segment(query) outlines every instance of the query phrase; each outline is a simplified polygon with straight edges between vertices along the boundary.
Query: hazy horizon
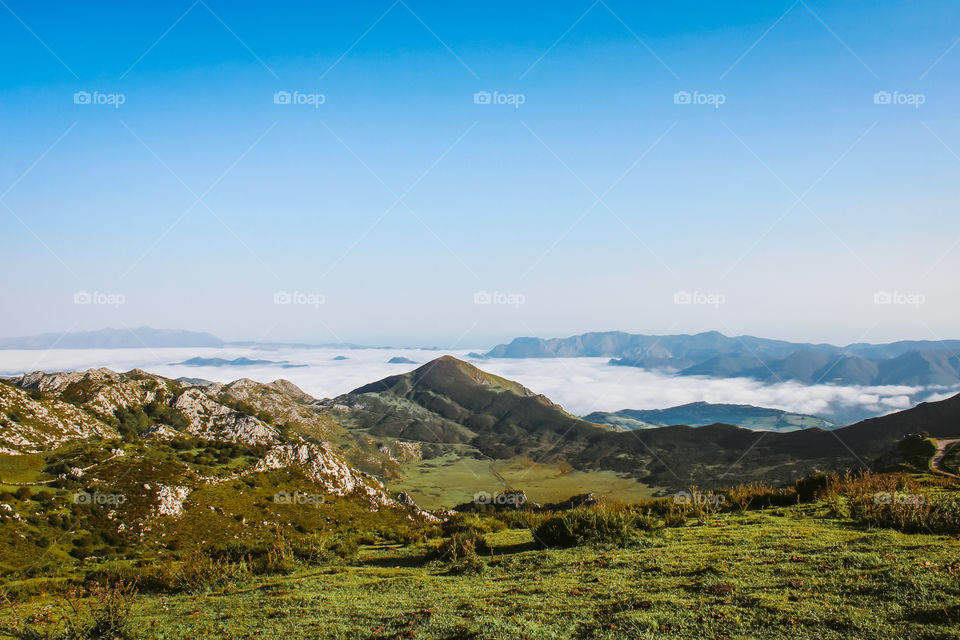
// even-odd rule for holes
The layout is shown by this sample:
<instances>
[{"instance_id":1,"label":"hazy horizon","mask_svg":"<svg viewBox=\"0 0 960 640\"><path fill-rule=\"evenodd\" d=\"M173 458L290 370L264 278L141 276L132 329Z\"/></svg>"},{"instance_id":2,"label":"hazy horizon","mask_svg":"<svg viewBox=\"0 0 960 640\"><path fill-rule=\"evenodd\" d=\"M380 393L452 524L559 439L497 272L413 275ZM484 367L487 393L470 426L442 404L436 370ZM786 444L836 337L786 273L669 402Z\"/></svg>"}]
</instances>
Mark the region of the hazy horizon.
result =
<instances>
[{"instance_id":1,"label":"hazy horizon","mask_svg":"<svg viewBox=\"0 0 960 640\"><path fill-rule=\"evenodd\" d=\"M717 332L732 338L749 336L758 338L797 343L827 344L839 347L846 347L855 344L886 344L898 342L925 341L931 342L955 340L960 340L949 335L942 338L916 337L903 337L886 340L861 340L857 342L836 342L798 337L744 334L734 334L714 329L706 329L699 331L662 333L611 329L590 330L577 333L560 335L506 335L502 338L495 338L492 342L474 343L463 341L460 345L447 346L437 343L433 344L412 342L408 343L398 340L379 342L359 340L346 340L340 341L305 338L284 340L254 339L246 337L226 338L214 330L192 329L182 327L128 326L104 326L87 330L57 331L19 335L2 335L0 339L35 337L48 335L57 337L80 333L115 330L121 332L144 328L174 331L188 331L200 334L209 334L220 339L229 346L247 343L253 344L290 346L301 345L308 347L324 347L328 345L352 345L344 348L385 349L449 350L454 348L466 352L478 352L482 353L502 344L507 344L518 338L563 339L590 333L618 332L631 334L661 336L686 334L691 335L702 333Z\"/></svg>"}]
</instances>

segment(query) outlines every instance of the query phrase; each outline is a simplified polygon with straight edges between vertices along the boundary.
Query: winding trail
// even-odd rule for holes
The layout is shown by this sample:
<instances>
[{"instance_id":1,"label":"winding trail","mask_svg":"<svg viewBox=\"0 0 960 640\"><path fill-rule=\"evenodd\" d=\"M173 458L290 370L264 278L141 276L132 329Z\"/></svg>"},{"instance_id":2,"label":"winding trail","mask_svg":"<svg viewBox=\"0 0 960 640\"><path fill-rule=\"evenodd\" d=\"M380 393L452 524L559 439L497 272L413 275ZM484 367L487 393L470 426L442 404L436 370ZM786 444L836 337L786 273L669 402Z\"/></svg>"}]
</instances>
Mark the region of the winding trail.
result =
<instances>
[{"instance_id":1,"label":"winding trail","mask_svg":"<svg viewBox=\"0 0 960 640\"><path fill-rule=\"evenodd\" d=\"M939 464L945 455L946 454L946 450L951 444L960 442L960 439L937 439L936 442L937 446L937 450L933 457L929 460L929 466L930 470L936 473L950 477L960 479L958 475L951 473L940 468Z\"/></svg>"},{"instance_id":2,"label":"winding trail","mask_svg":"<svg viewBox=\"0 0 960 640\"><path fill-rule=\"evenodd\" d=\"M109 457L99 462L94 463L85 467L80 468L80 472L84 473L100 465L125 455L124 450L118 450L120 453L114 453ZM56 477L46 480L31 482L24 482L6 483L0 480L0 483L5 484L11 484L19 486L38 486L51 484L60 478Z\"/></svg>"},{"instance_id":3,"label":"winding trail","mask_svg":"<svg viewBox=\"0 0 960 640\"><path fill-rule=\"evenodd\" d=\"M500 482L502 486L507 487L510 486L504 477L496 470L496 460L490 457L489 469L490 473Z\"/></svg>"}]
</instances>

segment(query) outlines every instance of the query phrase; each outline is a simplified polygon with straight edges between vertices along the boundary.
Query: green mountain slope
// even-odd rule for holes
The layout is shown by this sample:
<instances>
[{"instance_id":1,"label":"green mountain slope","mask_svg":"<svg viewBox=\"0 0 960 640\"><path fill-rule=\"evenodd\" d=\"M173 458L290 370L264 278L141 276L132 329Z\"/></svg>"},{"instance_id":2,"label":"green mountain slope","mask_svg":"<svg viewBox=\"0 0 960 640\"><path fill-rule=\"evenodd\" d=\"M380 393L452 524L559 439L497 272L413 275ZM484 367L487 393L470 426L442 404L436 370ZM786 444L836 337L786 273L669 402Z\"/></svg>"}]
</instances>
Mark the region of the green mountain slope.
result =
<instances>
[{"instance_id":1,"label":"green mountain slope","mask_svg":"<svg viewBox=\"0 0 960 640\"><path fill-rule=\"evenodd\" d=\"M750 430L791 431L814 427L823 428L830 428L838 426L827 420L814 416L748 405L724 404L715 404L703 402L696 402L665 409L649 410L636 410L628 409L615 412L595 412L583 417L586 421L597 423L610 424L624 430L651 428L673 425L703 426L720 422L740 426Z\"/></svg>"},{"instance_id":2,"label":"green mountain slope","mask_svg":"<svg viewBox=\"0 0 960 640\"><path fill-rule=\"evenodd\" d=\"M390 377L321 404L335 420L369 435L415 442L422 446L423 457L446 460L444 465L430 467L438 487L444 482L443 467L474 458L486 458L506 466L519 459L528 459L534 465L568 465L576 472L586 474L612 473L660 489L681 488L693 484L709 487L756 481L786 484L817 470L834 471L868 467L907 435L926 429L947 436L960 431L960 397L837 429L808 428L787 432L761 432L721 423L695 427L671 426L625 432L574 418L552 402L515 383L492 376L453 358L443 357L404 375ZM512 484L530 476L522 473L505 476ZM791 420L774 412L765 420ZM584 475L582 491L591 489L589 477ZM458 475L459 482L471 480Z\"/></svg>"},{"instance_id":3,"label":"green mountain slope","mask_svg":"<svg viewBox=\"0 0 960 640\"><path fill-rule=\"evenodd\" d=\"M433 446L433 450L446 452L454 450L449 445L469 445L481 455L498 459L526 456L543 461L561 460L572 453L571 448L582 447L594 433L603 433L607 428L585 422L567 413L558 405L515 382L484 372L473 366L449 356L444 356L405 374L389 377L324 403L329 415L346 426L362 429L372 435L418 441Z\"/></svg>"}]
</instances>

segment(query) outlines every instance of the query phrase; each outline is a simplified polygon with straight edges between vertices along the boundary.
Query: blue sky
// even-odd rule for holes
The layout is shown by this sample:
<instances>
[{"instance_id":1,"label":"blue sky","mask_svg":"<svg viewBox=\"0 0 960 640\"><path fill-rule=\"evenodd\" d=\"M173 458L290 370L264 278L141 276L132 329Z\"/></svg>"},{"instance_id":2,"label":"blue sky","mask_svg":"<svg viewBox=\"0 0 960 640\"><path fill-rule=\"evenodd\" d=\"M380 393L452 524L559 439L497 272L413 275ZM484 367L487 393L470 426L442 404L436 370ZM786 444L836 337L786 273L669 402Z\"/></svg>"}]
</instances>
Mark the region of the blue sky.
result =
<instances>
[{"instance_id":1,"label":"blue sky","mask_svg":"<svg viewBox=\"0 0 960 640\"><path fill-rule=\"evenodd\" d=\"M958 197L960 124L957 120L960 8L951 2L523 3L370 2L337 7L327 3L170 2L146 8L123 3L38 3L4 0L0 14L0 229L4 335L143 325L212 331L225 338L479 347L519 335L557 336L607 328L647 333L706 331L840 342L957 337ZM322 97L323 104L275 104L276 92ZM500 96L506 104L475 104L478 91ZM109 104L74 104L74 93L85 92ZM474 304L479 292L493 293L490 304ZM278 292L290 293L291 304L274 304ZM91 304L74 303L80 292L91 293ZM682 91L705 104L682 104Z\"/></svg>"}]
</instances>

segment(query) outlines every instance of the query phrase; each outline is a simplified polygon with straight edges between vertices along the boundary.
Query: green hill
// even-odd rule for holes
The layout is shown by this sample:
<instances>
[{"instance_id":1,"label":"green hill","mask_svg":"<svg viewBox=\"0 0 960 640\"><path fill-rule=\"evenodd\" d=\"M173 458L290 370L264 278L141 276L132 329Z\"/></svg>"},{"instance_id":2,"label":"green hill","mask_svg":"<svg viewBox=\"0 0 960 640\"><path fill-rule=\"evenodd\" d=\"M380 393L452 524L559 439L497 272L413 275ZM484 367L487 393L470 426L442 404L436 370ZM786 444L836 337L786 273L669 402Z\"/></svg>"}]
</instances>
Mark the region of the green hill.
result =
<instances>
[{"instance_id":1,"label":"green hill","mask_svg":"<svg viewBox=\"0 0 960 640\"><path fill-rule=\"evenodd\" d=\"M442 504L457 504L441 499L455 487L461 502L469 495L463 484L490 491L490 477L483 460L499 469L498 483L520 485L551 478L549 484L562 484L561 465L569 468L582 484L581 491L610 486L611 476L656 491L669 491L693 484L709 488L735 482L789 483L812 472L868 468L909 434L927 430L945 437L960 431L960 397L832 430L821 428L832 425L820 420L811 428L789 430L809 418L789 416L775 410L724 408L727 417L741 419L745 410L761 423L779 426L783 431L760 432L721 422L697 427L678 425L624 432L570 416L558 406L522 386L485 373L452 357L443 357L404 375L393 376L320 404L330 418L371 437L417 443L423 458L401 467L401 486L428 494ZM711 408L701 405L683 408L689 416Z\"/></svg>"},{"instance_id":2,"label":"green hill","mask_svg":"<svg viewBox=\"0 0 960 640\"><path fill-rule=\"evenodd\" d=\"M820 417L748 405L724 404L715 404L704 402L696 402L665 409L649 410L636 410L628 409L615 412L595 412L583 417L586 421L597 423L610 424L624 430L640 429L676 425L701 426L717 423L733 424L750 430L791 431L809 428L832 428L838 425Z\"/></svg>"}]
</instances>

